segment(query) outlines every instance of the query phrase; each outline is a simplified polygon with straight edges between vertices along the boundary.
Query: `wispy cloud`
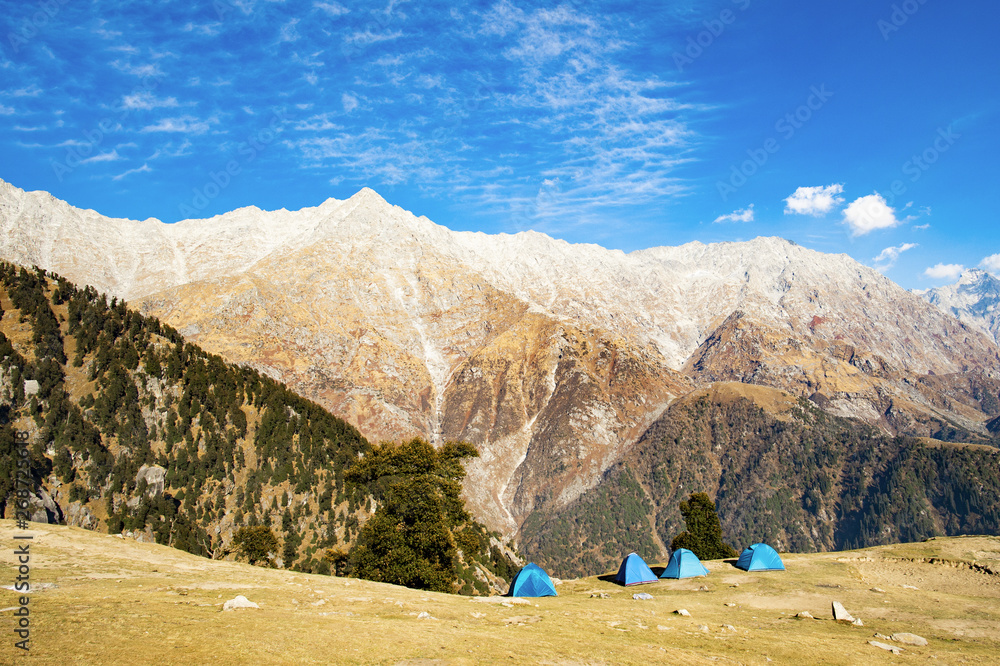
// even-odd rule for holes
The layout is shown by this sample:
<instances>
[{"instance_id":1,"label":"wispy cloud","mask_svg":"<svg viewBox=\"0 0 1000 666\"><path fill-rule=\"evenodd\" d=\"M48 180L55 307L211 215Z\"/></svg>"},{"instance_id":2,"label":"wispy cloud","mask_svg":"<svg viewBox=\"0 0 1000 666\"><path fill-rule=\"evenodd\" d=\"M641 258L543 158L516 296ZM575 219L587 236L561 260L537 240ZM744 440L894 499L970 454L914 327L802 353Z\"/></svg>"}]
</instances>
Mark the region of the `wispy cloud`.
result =
<instances>
[{"instance_id":1,"label":"wispy cloud","mask_svg":"<svg viewBox=\"0 0 1000 666\"><path fill-rule=\"evenodd\" d=\"M195 33L204 36L215 36L219 34L223 26L222 22L200 23L189 22L182 27L182 31L191 33Z\"/></svg>"},{"instance_id":2,"label":"wispy cloud","mask_svg":"<svg viewBox=\"0 0 1000 666\"><path fill-rule=\"evenodd\" d=\"M283 25L280 30L278 42L294 42L300 39L300 36L296 28L300 21L298 18L293 18Z\"/></svg>"},{"instance_id":3,"label":"wispy cloud","mask_svg":"<svg viewBox=\"0 0 1000 666\"><path fill-rule=\"evenodd\" d=\"M754 205L750 204L746 209L739 209L729 214L721 215L714 220L713 223L736 222L750 222L754 221Z\"/></svg>"},{"instance_id":4,"label":"wispy cloud","mask_svg":"<svg viewBox=\"0 0 1000 666\"><path fill-rule=\"evenodd\" d=\"M119 174L112 177L112 180L119 181L133 174L151 172L152 170L147 163L142 165L142 166L137 168L131 169Z\"/></svg>"},{"instance_id":5,"label":"wispy cloud","mask_svg":"<svg viewBox=\"0 0 1000 666\"><path fill-rule=\"evenodd\" d=\"M334 18L342 16L349 13L349 9L337 2L315 2L313 6L328 16Z\"/></svg>"},{"instance_id":6,"label":"wispy cloud","mask_svg":"<svg viewBox=\"0 0 1000 666\"><path fill-rule=\"evenodd\" d=\"M152 132L178 132L196 134L201 134L210 130L211 126L217 122L215 119L203 120L187 115L183 116L170 118L165 118L154 124L143 127L141 131L145 133Z\"/></svg>"},{"instance_id":7,"label":"wispy cloud","mask_svg":"<svg viewBox=\"0 0 1000 666\"><path fill-rule=\"evenodd\" d=\"M0 104L0 115L12 115L15 113L15 109L13 107L9 107L2 104Z\"/></svg>"},{"instance_id":8,"label":"wispy cloud","mask_svg":"<svg viewBox=\"0 0 1000 666\"><path fill-rule=\"evenodd\" d=\"M128 75L139 77L158 77L163 76L163 72L158 64L145 64L137 65L133 64L129 61L120 60L116 60L111 63L114 68Z\"/></svg>"},{"instance_id":9,"label":"wispy cloud","mask_svg":"<svg viewBox=\"0 0 1000 666\"><path fill-rule=\"evenodd\" d=\"M873 260L876 269L880 271L885 271L890 269L895 265L901 254L919 246L915 243L904 243L903 245L888 247L882 250Z\"/></svg>"},{"instance_id":10,"label":"wispy cloud","mask_svg":"<svg viewBox=\"0 0 1000 666\"><path fill-rule=\"evenodd\" d=\"M42 94L43 90L36 84L32 84L27 86L26 86L9 91L5 91L3 94L16 98L31 97L37 97Z\"/></svg>"},{"instance_id":11,"label":"wispy cloud","mask_svg":"<svg viewBox=\"0 0 1000 666\"><path fill-rule=\"evenodd\" d=\"M179 106L176 97L158 98L152 93L148 91L139 91L132 94L124 96L122 100L122 108L130 110L150 110L158 108L173 108Z\"/></svg>"},{"instance_id":12,"label":"wispy cloud","mask_svg":"<svg viewBox=\"0 0 1000 666\"><path fill-rule=\"evenodd\" d=\"M114 151L100 153L91 157L81 160L80 164L85 164L118 161L124 159L123 157L118 154L117 149L113 150Z\"/></svg>"}]
</instances>

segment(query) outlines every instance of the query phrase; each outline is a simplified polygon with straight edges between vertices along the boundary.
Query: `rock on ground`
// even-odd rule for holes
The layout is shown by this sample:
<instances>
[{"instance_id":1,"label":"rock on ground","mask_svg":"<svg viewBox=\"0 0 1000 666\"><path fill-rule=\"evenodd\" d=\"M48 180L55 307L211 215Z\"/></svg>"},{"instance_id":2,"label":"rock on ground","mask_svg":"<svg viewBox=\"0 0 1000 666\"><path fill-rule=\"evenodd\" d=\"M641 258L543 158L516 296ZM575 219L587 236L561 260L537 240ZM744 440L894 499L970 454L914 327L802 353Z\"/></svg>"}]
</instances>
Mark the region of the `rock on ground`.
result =
<instances>
[{"instance_id":1,"label":"rock on ground","mask_svg":"<svg viewBox=\"0 0 1000 666\"><path fill-rule=\"evenodd\" d=\"M884 650L889 651L896 655L901 654L902 650L901 648L876 641L868 641L870 645L877 647Z\"/></svg>"},{"instance_id":2,"label":"rock on ground","mask_svg":"<svg viewBox=\"0 0 1000 666\"><path fill-rule=\"evenodd\" d=\"M896 642L913 646L924 646L928 645L928 641L924 638L915 634L903 632L904 633L895 633L890 636L890 639Z\"/></svg>"},{"instance_id":3,"label":"rock on ground","mask_svg":"<svg viewBox=\"0 0 1000 666\"><path fill-rule=\"evenodd\" d=\"M233 599L225 602L223 609L225 611L229 611L239 609L245 609L250 608L255 609L259 609L259 607L256 603L249 601L244 595L238 595Z\"/></svg>"},{"instance_id":4,"label":"rock on ground","mask_svg":"<svg viewBox=\"0 0 1000 666\"><path fill-rule=\"evenodd\" d=\"M834 621L842 622L853 623L855 619L846 609L841 602L835 600L832 604L832 612Z\"/></svg>"}]
</instances>

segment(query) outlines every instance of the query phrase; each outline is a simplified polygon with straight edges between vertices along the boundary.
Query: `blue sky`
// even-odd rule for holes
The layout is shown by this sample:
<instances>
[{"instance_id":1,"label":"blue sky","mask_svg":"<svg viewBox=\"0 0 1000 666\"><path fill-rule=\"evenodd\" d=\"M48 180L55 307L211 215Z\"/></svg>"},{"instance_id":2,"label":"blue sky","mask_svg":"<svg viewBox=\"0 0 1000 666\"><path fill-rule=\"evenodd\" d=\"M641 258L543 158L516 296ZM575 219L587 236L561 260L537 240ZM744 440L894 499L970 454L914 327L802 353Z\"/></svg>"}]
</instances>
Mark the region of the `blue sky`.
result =
<instances>
[{"instance_id":1,"label":"blue sky","mask_svg":"<svg viewBox=\"0 0 1000 666\"><path fill-rule=\"evenodd\" d=\"M986 0L819 1L716 0L646 3L572 1L541 5L505 0L458 6L430 1L236 0L135 2L91 0L0 1L0 177L26 190L38 189L109 216L165 220L206 217L244 206L297 209L370 186L391 202L454 229L509 233L533 228L557 237L622 249L778 235L823 252L845 252L910 289L950 283L960 268L980 266L1000 274L998 158L1000 109L1000 5Z\"/></svg>"}]
</instances>

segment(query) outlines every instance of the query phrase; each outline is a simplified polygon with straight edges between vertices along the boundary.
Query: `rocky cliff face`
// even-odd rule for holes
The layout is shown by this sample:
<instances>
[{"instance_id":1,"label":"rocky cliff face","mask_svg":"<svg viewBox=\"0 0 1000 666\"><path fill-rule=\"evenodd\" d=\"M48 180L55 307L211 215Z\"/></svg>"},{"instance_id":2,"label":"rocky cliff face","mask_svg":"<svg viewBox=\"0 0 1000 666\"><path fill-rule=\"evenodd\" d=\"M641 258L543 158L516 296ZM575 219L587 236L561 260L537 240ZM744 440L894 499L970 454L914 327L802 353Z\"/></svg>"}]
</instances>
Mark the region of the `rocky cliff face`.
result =
<instances>
[{"instance_id":1,"label":"rocky cliff face","mask_svg":"<svg viewBox=\"0 0 1000 666\"><path fill-rule=\"evenodd\" d=\"M168 224L109 219L0 182L0 256L15 262L42 266L126 299L225 359L259 368L356 425L372 440L422 435L437 441L466 439L481 449L465 488L475 512L494 527L514 534L532 512L559 508L591 488L669 403L699 383L726 380L766 384L811 397L837 414L858 416L887 430L928 434L943 423L983 432L996 400L997 347L988 337L844 255L824 255L775 238L711 245L697 243L625 254L591 245L573 245L533 232L499 236L452 231L390 205L366 188L352 198L294 212L242 209L211 219Z\"/></svg>"}]
</instances>

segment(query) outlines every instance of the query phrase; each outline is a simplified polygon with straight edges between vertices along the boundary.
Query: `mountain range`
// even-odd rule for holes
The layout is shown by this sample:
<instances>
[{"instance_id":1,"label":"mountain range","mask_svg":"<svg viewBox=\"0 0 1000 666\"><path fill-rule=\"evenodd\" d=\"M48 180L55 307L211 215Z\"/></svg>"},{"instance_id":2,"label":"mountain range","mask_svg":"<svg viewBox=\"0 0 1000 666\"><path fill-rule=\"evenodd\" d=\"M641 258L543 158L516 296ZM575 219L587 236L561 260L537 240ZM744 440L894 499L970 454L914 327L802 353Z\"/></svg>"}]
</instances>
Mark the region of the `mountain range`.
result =
<instances>
[{"instance_id":1,"label":"mountain range","mask_svg":"<svg viewBox=\"0 0 1000 666\"><path fill-rule=\"evenodd\" d=\"M776 389L834 416L855 419L881 434L992 444L991 424L1000 414L1000 361L993 305L975 297L983 276L949 292L915 295L846 255L822 254L779 238L758 238L744 243L690 244L625 253L592 245L574 245L531 231L511 235L455 232L389 204L370 189L295 212L243 208L214 218L167 223L109 218L0 181L0 258L25 266L36 265L107 293L159 319L210 352L268 375L347 420L371 441L422 436L435 443L462 439L476 445L481 456L470 464L465 496L474 514L492 528L520 539L530 518L535 528L607 482L674 402L717 383L751 384Z\"/></svg>"}]
</instances>

